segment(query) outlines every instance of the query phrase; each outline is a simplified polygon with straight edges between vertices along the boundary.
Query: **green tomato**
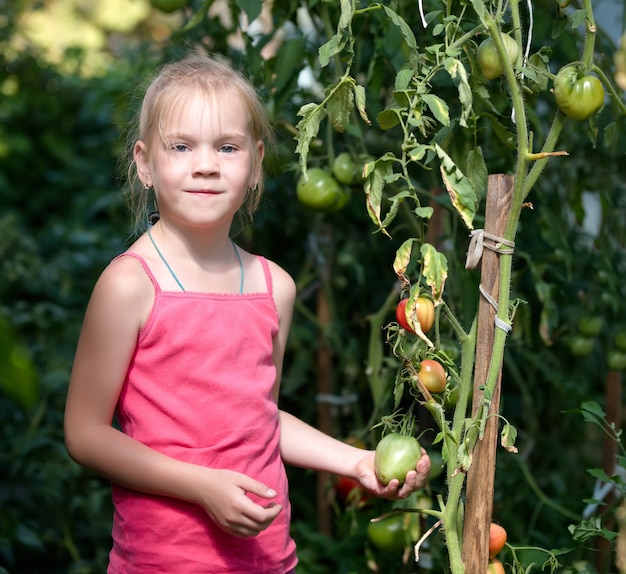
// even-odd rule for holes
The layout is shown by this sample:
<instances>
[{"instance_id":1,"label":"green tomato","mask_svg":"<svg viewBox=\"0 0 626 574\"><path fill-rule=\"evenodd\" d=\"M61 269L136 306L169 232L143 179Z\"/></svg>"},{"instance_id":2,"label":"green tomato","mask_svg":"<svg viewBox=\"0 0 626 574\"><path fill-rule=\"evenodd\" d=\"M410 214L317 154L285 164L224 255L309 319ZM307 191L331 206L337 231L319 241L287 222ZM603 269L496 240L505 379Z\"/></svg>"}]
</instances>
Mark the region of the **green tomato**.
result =
<instances>
[{"instance_id":1,"label":"green tomato","mask_svg":"<svg viewBox=\"0 0 626 574\"><path fill-rule=\"evenodd\" d=\"M596 316L590 316L588 317L582 317L578 322L578 329L580 333L588 337L594 337L600 334L602 330L603 325L603 321L602 317Z\"/></svg>"},{"instance_id":2,"label":"green tomato","mask_svg":"<svg viewBox=\"0 0 626 574\"><path fill-rule=\"evenodd\" d=\"M614 342L615 340L615 345L619 351L626 351L626 330L619 330L615 335Z\"/></svg>"},{"instance_id":3,"label":"green tomato","mask_svg":"<svg viewBox=\"0 0 626 574\"><path fill-rule=\"evenodd\" d=\"M378 478L385 485L390 483L394 479L400 480L401 485L404 481L407 473L411 470L415 470L417 463L421 457L421 447L418 441L415 437L398 433L391 433L384 436L379 442L376 448L374 461L375 471Z\"/></svg>"},{"instance_id":4,"label":"green tomato","mask_svg":"<svg viewBox=\"0 0 626 574\"><path fill-rule=\"evenodd\" d=\"M575 120L583 120L589 117L599 110L604 101L604 90L601 82L597 77L589 75L583 75L576 65L570 64L561 68L554 79L554 95L558 108L567 116Z\"/></svg>"},{"instance_id":5,"label":"green tomato","mask_svg":"<svg viewBox=\"0 0 626 574\"><path fill-rule=\"evenodd\" d=\"M611 371L622 371L626 370L626 352L617 349L613 349L609 351L607 358L607 362L608 366Z\"/></svg>"},{"instance_id":6,"label":"green tomato","mask_svg":"<svg viewBox=\"0 0 626 574\"><path fill-rule=\"evenodd\" d=\"M177 10L184 8L187 4L187 0L150 0L151 5L155 8L163 12L167 13L171 13Z\"/></svg>"},{"instance_id":7,"label":"green tomato","mask_svg":"<svg viewBox=\"0 0 626 574\"><path fill-rule=\"evenodd\" d=\"M574 335L569 342L569 346L571 353L575 356L580 357L585 356L591 353L594 347L594 339L583 335Z\"/></svg>"},{"instance_id":8,"label":"green tomato","mask_svg":"<svg viewBox=\"0 0 626 574\"><path fill-rule=\"evenodd\" d=\"M347 185L352 185L358 182L360 176L358 169L349 152L343 152L336 156L332 166L332 173L336 180L341 183Z\"/></svg>"},{"instance_id":9,"label":"green tomato","mask_svg":"<svg viewBox=\"0 0 626 574\"><path fill-rule=\"evenodd\" d=\"M492 38L488 37L478 46L477 55L478 61L482 74L488 79L494 79L500 76L504 73L504 67L501 61L495 44ZM507 34L502 34L502 39L506 54L508 59L511 64L515 63L518 57L519 52L519 48L516 41Z\"/></svg>"},{"instance_id":10,"label":"green tomato","mask_svg":"<svg viewBox=\"0 0 626 574\"><path fill-rule=\"evenodd\" d=\"M332 211L336 206L338 202L343 201L342 190L337 181L322 168L314 167L307 170L308 178L306 182L304 176L300 177L296 189L297 198L302 204L311 209L317 211Z\"/></svg>"},{"instance_id":11,"label":"green tomato","mask_svg":"<svg viewBox=\"0 0 626 574\"><path fill-rule=\"evenodd\" d=\"M406 547L416 542L419 537L419 528L418 515L415 513L398 513L390 516L382 520L375 522L370 522L367 527L367 535L370 542L377 548L385 552L400 552Z\"/></svg>"}]
</instances>

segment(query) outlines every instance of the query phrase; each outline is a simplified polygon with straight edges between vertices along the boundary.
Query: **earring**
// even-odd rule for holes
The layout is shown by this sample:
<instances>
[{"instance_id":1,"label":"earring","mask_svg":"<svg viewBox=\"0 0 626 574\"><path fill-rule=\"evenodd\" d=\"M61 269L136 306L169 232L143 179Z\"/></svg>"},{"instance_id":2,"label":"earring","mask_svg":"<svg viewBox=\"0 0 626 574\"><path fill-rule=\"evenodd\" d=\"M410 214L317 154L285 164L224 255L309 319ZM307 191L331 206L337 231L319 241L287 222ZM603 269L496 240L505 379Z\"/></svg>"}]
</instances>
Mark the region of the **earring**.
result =
<instances>
[{"instance_id":1,"label":"earring","mask_svg":"<svg viewBox=\"0 0 626 574\"><path fill-rule=\"evenodd\" d=\"M144 183L143 186L145 190L148 190L152 189L153 186L147 183Z\"/></svg>"},{"instance_id":2,"label":"earring","mask_svg":"<svg viewBox=\"0 0 626 574\"><path fill-rule=\"evenodd\" d=\"M253 186L248 187L247 192L250 193L256 193L258 190L258 184L256 184Z\"/></svg>"}]
</instances>

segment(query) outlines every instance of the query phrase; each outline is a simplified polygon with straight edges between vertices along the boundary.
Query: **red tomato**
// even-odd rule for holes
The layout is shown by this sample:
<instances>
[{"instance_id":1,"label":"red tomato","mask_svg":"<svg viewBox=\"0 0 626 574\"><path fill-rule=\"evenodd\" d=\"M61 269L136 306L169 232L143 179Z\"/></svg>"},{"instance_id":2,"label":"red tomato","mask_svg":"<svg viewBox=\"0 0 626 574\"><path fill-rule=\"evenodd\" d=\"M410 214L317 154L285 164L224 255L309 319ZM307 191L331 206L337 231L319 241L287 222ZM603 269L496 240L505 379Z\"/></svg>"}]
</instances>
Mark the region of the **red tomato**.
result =
<instances>
[{"instance_id":1,"label":"red tomato","mask_svg":"<svg viewBox=\"0 0 626 574\"><path fill-rule=\"evenodd\" d=\"M427 333L432 328L434 321L434 305L432 301L425 297L418 297L415 302L414 311L423 333ZM411 333L416 333L411 325L413 314L413 310L407 307L410 298L405 298L400 301L396 308L396 319L400 326Z\"/></svg>"},{"instance_id":2,"label":"red tomato","mask_svg":"<svg viewBox=\"0 0 626 574\"><path fill-rule=\"evenodd\" d=\"M489 538L489 557L494 558L503 548L506 542L507 538L507 533L505 529L498 524L492 522L490 525Z\"/></svg>"},{"instance_id":3,"label":"red tomato","mask_svg":"<svg viewBox=\"0 0 626 574\"><path fill-rule=\"evenodd\" d=\"M406 307L408 302L408 298L403 298L405 299L401 299L396 308L396 319L399 325L404 329L412 333L416 333L410 325L406 316Z\"/></svg>"},{"instance_id":4,"label":"red tomato","mask_svg":"<svg viewBox=\"0 0 626 574\"><path fill-rule=\"evenodd\" d=\"M335 481L334 487L338 497L344 503L348 505L353 505L362 506L370 499L370 495L362 488L359 482L351 478L339 476Z\"/></svg>"},{"instance_id":5,"label":"red tomato","mask_svg":"<svg viewBox=\"0 0 626 574\"><path fill-rule=\"evenodd\" d=\"M420 364L420 369L417 375L420 382L430 393L439 393L445 390L447 379L446 373L442 365L437 361L430 359L425 359Z\"/></svg>"}]
</instances>

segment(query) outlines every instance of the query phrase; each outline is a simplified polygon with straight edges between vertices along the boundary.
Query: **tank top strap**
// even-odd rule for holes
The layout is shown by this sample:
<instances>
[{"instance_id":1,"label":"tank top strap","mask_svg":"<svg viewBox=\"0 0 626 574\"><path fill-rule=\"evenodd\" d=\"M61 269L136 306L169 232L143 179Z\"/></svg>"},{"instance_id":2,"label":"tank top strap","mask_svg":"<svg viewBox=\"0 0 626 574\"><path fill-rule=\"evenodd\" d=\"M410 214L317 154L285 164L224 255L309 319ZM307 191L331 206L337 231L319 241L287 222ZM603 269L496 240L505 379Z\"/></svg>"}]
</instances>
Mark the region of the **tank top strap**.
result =
<instances>
[{"instance_id":1,"label":"tank top strap","mask_svg":"<svg viewBox=\"0 0 626 574\"><path fill-rule=\"evenodd\" d=\"M137 260L141 265L154 286L155 291L157 295L161 293L160 286L144 258L136 253L131 251L127 251L118 255L115 259L117 259L125 256L129 256Z\"/></svg>"},{"instance_id":2,"label":"tank top strap","mask_svg":"<svg viewBox=\"0 0 626 574\"><path fill-rule=\"evenodd\" d=\"M267 290L269 295L273 295L273 285L272 278L268 263L266 259L261 256L257 256L262 265L265 275Z\"/></svg>"}]
</instances>

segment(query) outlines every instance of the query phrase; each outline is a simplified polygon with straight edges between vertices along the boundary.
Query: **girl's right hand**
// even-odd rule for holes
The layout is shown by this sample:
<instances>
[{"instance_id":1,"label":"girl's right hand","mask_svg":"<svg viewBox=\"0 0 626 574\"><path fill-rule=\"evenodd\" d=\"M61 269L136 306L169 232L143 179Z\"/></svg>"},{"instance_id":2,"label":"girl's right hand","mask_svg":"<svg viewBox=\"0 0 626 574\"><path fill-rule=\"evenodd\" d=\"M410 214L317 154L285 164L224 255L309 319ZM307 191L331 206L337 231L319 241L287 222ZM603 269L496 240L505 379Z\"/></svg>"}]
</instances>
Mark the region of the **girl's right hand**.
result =
<instances>
[{"instance_id":1,"label":"girl's right hand","mask_svg":"<svg viewBox=\"0 0 626 574\"><path fill-rule=\"evenodd\" d=\"M206 472L198 502L221 529L236 536L244 537L255 536L267 528L282 510L282 506L271 501L276 496L276 492L262 483L246 475L231 470L202 468ZM264 506L256 503L248 497L247 492L270 500L268 504Z\"/></svg>"}]
</instances>

